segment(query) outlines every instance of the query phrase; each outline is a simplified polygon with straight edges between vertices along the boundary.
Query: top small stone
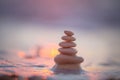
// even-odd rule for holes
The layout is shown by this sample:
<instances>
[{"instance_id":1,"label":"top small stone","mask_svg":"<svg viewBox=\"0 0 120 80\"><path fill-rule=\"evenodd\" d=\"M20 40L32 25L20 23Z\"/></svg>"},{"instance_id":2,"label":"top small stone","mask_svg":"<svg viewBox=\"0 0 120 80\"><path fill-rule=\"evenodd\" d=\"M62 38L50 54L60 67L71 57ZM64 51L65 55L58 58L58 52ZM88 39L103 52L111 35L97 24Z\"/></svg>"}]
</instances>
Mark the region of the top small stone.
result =
<instances>
[{"instance_id":1,"label":"top small stone","mask_svg":"<svg viewBox=\"0 0 120 80\"><path fill-rule=\"evenodd\" d=\"M67 36L71 36L75 34L71 31L69 31L65 30L64 32Z\"/></svg>"}]
</instances>

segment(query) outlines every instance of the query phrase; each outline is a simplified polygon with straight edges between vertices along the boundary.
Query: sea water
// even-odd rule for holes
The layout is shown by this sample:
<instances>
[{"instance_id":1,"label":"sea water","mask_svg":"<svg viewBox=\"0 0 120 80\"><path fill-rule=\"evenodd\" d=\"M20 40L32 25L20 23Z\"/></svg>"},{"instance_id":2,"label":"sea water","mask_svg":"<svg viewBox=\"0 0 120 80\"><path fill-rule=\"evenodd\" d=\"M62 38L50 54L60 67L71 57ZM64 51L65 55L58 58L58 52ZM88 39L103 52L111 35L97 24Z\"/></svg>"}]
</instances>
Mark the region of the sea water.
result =
<instances>
[{"instance_id":1,"label":"sea water","mask_svg":"<svg viewBox=\"0 0 120 80\"><path fill-rule=\"evenodd\" d=\"M7 74L5 75L15 74L20 76L29 78L30 77L37 78L37 76L40 80L44 79L45 80L110 80L107 78L114 78L115 80L119 80L120 78L120 71L114 70L115 71L110 70L112 71L109 70L99 71L89 71L85 70L79 71L82 73L80 74L71 74L73 73L65 74L54 74L53 70L52 72L52 65L53 67L54 63L52 63L52 60L47 58L41 59L40 58L36 59L21 60L20 62L12 63L14 62L1 58L0 59L0 75Z\"/></svg>"}]
</instances>

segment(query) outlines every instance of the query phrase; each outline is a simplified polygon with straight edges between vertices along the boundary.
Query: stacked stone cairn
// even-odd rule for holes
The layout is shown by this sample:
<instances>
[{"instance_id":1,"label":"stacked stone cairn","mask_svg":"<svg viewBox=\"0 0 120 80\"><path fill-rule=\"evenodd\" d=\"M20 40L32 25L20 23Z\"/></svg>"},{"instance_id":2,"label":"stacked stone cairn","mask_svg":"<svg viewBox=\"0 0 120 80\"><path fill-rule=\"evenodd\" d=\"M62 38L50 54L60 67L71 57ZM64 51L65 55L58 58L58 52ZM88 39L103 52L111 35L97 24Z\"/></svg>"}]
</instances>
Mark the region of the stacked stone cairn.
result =
<instances>
[{"instance_id":1,"label":"stacked stone cairn","mask_svg":"<svg viewBox=\"0 0 120 80\"><path fill-rule=\"evenodd\" d=\"M74 33L71 31L65 31L63 32L67 35L61 37L62 41L63 39L64 41L59 43L59 46L62 47L57 50L61 53L55 57L54 60L56 64L53 68L53 71L57 74L61 73L68 74L78 74L81 72L81 68L80 64L85 60L81 57L79 57L76 55L77 51L75 48L72 47L76 47L76 44L72 41L74 41L77 39L73 37Z\"/></svg>"}]
</instances>

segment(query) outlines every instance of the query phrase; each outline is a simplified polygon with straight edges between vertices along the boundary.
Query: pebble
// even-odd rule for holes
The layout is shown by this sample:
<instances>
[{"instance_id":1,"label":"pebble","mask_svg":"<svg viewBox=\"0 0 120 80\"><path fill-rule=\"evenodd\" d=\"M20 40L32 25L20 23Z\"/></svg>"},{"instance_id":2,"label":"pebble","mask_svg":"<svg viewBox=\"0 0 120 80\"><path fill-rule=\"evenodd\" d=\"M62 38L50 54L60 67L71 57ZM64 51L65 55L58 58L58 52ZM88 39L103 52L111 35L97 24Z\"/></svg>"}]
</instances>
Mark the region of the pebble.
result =
<instances>
[{"instance_id":1,"label":"pebble","mask_svg":"<svg viewBox=\"0 0 120 80\"><path fill-rule=\"evenodd\" d=\"M76 56L77 50L74 48L72 47L76 47L76 43L72 42L76 40L77 39L71 36L75 34L71 31L64 30L66 31L63 32L67 35L66 36L62 36L61 39L65 41L59 43L59 46L62 47L57 50L61 53L55 57L54 60L56 64L57 65L53 67L54 69L55 74L64 73L69 74L67 73L72 73L79 74L80 72L79 71L81 70L81 66L79 65L85 60L81 57ZM71 70L73 71L70 71ZM69 71L71 72L68 72Z\"/></svg>"},{"instance_id":2,"label":"pebble","mask_svg":"<svg viewBox=\"0 0 120 80\"><path fill-rule=\"evenodd\" d=\"M75 34L71 31L69 31L65 30L64 32L67 36L71 36Z\"/></svg>"},{"instance_id":3,"label":"pebble","mask_svg":"<svg viewBox=\"0 0 120 80\"><path fill-rule=\"evenodd\" d=\"M67 41L67 42L74 41L77 39L71 36L62 36L61 39Z\"/></svg>"},{"instance_id":4,"label":"pebble","mask_svg":"<svg viewBox=\"0 0 120 80\"><path fill-rule=\"evenodd\" d=\"M60 46L64 48L76 47L76 44L73 42L60 42L59 45Z\"/></svg>"},{"instance_id":5,"label":"pebble","mask_svg":"<svg viewBox=\"0 0 120 80\"><path fill-rule=\"evenodd\" d=\"M77 52L77 50L73 48L59 48L58 51L62 54L71 55L75 55Z\"/></svg>"},{"instance_id":6,"label":"pebble","mask_svg":"<svg viewBox=\"0 0 120 80\"><path fill-rule=\"evenodd\" d=\"M78 64L82 62L83 62L83 58L75 56L70 56L59 54L61 55L58 55L54 58L56 59L54 59L57 64Z\"/></svg>"}]
</instances>

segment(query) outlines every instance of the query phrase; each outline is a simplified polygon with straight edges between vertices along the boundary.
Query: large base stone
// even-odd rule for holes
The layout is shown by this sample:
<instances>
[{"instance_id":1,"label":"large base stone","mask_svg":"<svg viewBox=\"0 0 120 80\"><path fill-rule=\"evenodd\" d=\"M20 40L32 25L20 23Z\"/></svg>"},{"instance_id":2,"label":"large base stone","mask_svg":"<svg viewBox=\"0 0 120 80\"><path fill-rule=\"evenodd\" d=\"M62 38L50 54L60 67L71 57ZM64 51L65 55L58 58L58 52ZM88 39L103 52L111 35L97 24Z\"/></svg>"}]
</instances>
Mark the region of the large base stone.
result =
<instances>
[{"instance_id":1,"label":"large base stone","mask_svg":"<svg viewBox=\"0 0 120 80\"><path fill-rule=\"evenodd\" d=\"M55 65L53 68L54 73L57 74L63 73L64 74L80 74L81 70L81 68L79 64L65 64L63 65Z\"/></svg>"}]
</instances>

